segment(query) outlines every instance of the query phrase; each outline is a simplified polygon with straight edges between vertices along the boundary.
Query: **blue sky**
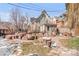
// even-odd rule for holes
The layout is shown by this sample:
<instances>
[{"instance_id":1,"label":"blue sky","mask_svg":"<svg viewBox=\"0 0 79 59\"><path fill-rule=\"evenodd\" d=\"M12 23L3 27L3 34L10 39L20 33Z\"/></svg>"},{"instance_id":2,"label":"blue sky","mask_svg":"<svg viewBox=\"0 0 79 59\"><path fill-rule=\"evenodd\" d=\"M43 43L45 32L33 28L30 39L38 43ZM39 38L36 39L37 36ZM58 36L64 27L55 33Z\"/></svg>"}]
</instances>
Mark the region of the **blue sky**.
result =
<instances>
[{"instance_id":1,"label":"blue sky","mask_svg":"<svg viewBox=\"0 0 79 59\"><path fill-rule=\"evenodd\" d=\"M51 11L57 11L55 12L47 12L49 16L52 16L50 17L54 16L58 16L62 14L65 10L65 4L63 3L37 3L31 4L28 3L24 4L15 4L18 5L22 6L26 8L30 8L30 9L26 9L19 7L17 8L21 9L21 10L24 14L25 12L27 16L32 17L38 17L40 14L42 10ZM10 5L6 3L7 4L3 3L1 4L0 2L0 17L3 18L1 19L6 21L9 20L9 16L12 8L15 8L17 6ZM41 11L33 11L35 10L39 10ZM33 10L29 10L31 9L35 9ZM59 11L60 11L60 12L59 13Z\"/></svg>"}]
</instances>

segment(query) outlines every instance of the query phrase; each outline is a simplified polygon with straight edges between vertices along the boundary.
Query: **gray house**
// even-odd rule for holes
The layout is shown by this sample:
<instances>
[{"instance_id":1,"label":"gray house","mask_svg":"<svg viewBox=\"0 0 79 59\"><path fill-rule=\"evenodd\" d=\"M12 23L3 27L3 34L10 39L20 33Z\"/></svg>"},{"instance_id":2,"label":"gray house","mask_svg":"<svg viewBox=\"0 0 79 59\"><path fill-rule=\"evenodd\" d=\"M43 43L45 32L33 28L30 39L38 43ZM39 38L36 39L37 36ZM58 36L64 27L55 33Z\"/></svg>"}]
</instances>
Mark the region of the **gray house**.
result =
<instances>
[{"instance_id":1,"label":"gray house","mask_svg":"<svg viewBox=\"0 0 79 59\"><path fill-rule=\"evenodd\" d=\"M50 16L49 16L45 10L44 9L39 17L38 17L36 22L38 23L39 21L40 27L40 32L51 32L55 30L56 26L55 24L51 23L50 24L50 20L52 20Z\"/></svg>"},{"instance_id":2,"label":"gray house","mask_svg":"<svg viewBox=\"0 0 79 59\"><path fill-rule=\"evenodd\" d=\"M39 32L46 33L52 33L50 32L55 31L57 26L55 25L57 24L52 24L54 23L50 21L53 20L47 13L44 9L41 14L38 18L31 18L31 21L32 23L35 22L40 26L35 28L39 28ZM51 22L51 23L50 24L50 22ZM34 27L33 26L33 28L34 28Z\"/></svg>"}]
</instances>

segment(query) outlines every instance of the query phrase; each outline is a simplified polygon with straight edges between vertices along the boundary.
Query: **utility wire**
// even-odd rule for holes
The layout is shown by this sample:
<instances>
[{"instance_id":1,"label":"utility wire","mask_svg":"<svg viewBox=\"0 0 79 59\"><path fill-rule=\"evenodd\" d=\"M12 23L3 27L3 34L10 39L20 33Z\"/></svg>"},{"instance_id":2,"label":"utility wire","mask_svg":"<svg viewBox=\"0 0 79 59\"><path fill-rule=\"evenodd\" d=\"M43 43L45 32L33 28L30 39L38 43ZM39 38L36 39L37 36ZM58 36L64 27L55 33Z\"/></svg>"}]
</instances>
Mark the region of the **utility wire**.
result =
<instances>
[{"instance_id":1,"label":"utility wire","mask_svg":"<svg viewBox=\"0 0 79 59\"><path fill-rule=\"evenodd\" d=\"M57 10L53 11L47 10L47 12L62 12L67 10ZM36 6L40 8L41 8L41 7L37 5L32 3L27 3L30 5ZM42 8L41 10L43 10Z\"/></svg>"},{"instance_id":2,"label":"utility wire","mask_svg":"<svg viewBox=\"0 0 79 59\"><path fill-rule=\"evenodd\" d=\"M7 4L12 5L18 7L25 9L36 11L40 11L41 10L37 10L26 7L18 5L12 4L13 3L9 3Z\"/></svg>"},{"instance_id":3,"label":"utility wire","mask_svg":"<svg viewBox=\"0 0 79 59\"><path fill-rule=\"evenodd\" d=\"M38 12L42 10L40 10L34 9L22 6L13 4L11 3L7 3L10 5L12 5L18 7L25 9L36 11ZM46 11L49 12L62 12L66 10L57 10L55 11Z\"/></svg>"},{"instance_id":4,"label":"utility wire","mask_svg":"<svg viewBox=\"0 0 79 59\"><path fill-rule=\"evenodd\" d=\"M20 6L22 6L27 7L36 11L36 10L40 11L44 10L38 7L36 7L30 4L20 4ZM18 5L19 5L19 4L18 3Z\"/></svg>"},{"instance_id":5,"label":"utility wire","mask_svg":"<svg viewBox=\"0 0 79 59\"><path fill-rule=\"evenodd\" d=\"M41 10L43 9L39 6L32 3L29 3L25 4L21 4L26 6L27 5L40 8Z\"/></svg>"},{"instance_id":6,"label":"utility wire","mask_svg":"<svg viewBox=\"0 0 79 59\"><path fill-rule=\"evenodd\" d=\"M39 7L41 8L41 7L32 3L28 3L28 4Z\"/></svg>"}]
</instances>

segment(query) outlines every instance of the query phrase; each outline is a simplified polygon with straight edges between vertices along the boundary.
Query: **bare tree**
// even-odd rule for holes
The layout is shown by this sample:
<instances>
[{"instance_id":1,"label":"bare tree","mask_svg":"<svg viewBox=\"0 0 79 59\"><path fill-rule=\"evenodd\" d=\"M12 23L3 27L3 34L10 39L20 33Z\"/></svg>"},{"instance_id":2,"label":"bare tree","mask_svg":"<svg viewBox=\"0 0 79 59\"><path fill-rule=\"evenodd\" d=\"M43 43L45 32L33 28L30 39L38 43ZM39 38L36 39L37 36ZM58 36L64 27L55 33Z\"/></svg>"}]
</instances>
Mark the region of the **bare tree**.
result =
<instances>
[{"instance_id":1,"label":"bare tree","mask_svg":"<svg viewBox=\"0 0 79 59\"><path fill-rule=\"evenodd\" d=\"M26 17L25 16L21 16L20 21L19 19L19 24L20 30L24 30L25 20L26 22Z\"/></svg>"},{"instance_id":2,"label":"bare tree","mask_svg":"<svg viewBox=\"0 0 79 59\"><path fill-rule=\"evenodd\" d=\"M20 17L20 13L19 9L15 8L16 9L12 9L11 12L10 17L11 15L11 21L13 24L17 29L18 30L19 29L18 22Z\"/></svg>"},{"instance_id":3,"label":"bare tree","mask_svg":"<svg viewBox=\"0 0 79 59\"><path fill-rule=\"evenodd\" d=\"M10 17L11 15L11 20L14 25L15 26L17 31L19 31L23 30L24 23L27 19L26 16L24 16L20 10L21 9L15 8L11 10L11 13Z\"/></svg>"}]
</instances>

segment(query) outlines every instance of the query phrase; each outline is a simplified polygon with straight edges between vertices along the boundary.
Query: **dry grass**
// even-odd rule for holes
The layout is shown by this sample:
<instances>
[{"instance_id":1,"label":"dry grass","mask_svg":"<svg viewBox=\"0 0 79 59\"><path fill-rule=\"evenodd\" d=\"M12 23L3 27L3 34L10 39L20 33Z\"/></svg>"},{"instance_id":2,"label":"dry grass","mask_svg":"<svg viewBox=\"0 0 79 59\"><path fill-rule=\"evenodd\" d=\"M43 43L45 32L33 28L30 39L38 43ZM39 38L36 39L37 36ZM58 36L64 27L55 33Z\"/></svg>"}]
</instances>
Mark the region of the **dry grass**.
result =
<instances>
[{"instance_id":1,"label":"dry grass","mask_svg":"<svg viewBox=\"0 0 79 59\"><path fill-rule=\"evenodd\" d=\"M68 48L71 48L78 49L79 45L79 38L75 37L68 39L63 39L59 41L62 43L63 47L64 46Z\"/></svg>"},{"instance_id":2,"label":"dry grass","mask_svg":"<svg viewBox=\"0 0 79 59\"><path fill-rule=\"evenodd\" d=\"M46 55L50 50L50 48L46 48L41 45L33 45L33 43L31 42L29 43L22 43L22 51L23 49L22 55L26 55L30 53L38 53L40 55Z\"/></svg>"}]
</instances>

